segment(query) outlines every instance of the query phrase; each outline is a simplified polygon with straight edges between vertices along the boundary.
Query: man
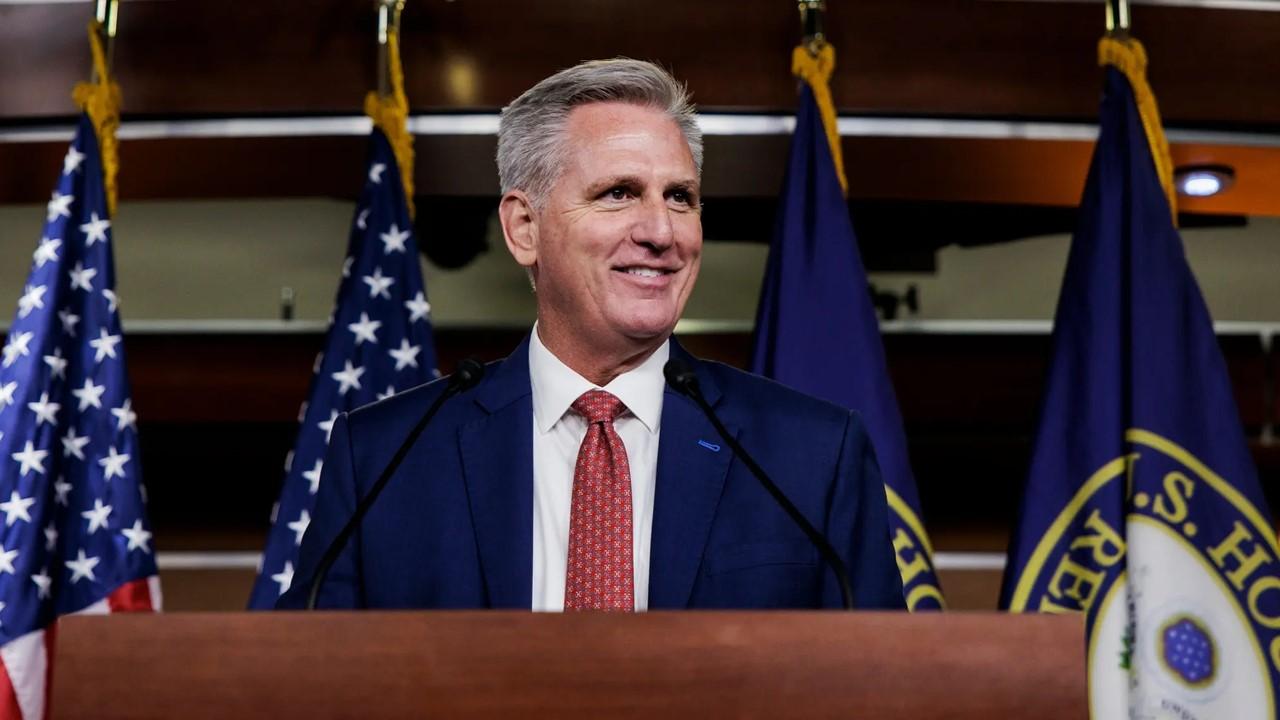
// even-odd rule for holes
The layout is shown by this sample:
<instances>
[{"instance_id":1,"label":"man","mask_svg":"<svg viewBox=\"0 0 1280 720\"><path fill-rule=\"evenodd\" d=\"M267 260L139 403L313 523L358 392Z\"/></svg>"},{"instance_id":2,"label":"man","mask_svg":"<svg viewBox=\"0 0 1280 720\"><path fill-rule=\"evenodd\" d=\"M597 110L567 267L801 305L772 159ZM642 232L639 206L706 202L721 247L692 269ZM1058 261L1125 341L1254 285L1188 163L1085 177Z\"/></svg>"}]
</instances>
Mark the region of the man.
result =
<instances>
[{"instance_id":1,"label":"man","mask_svg":"<svg viewBox=\"0 0 1280 720\"><path fill-rule=\"evenodd\" d=\"M662 368L671 356L693 365L709 403L808 519L830 540L850 570L857 607L902 607L901 585L887 528L885 495L868 437L856 415L758 377L689 356L670 337L698 276L702 245L699 197L702 142L684 87L650 62L611 60L584 63L540 82L503 111L498 142L502 225L508 249L534 283L539 318L532 333L508 359L490 365L478 386L448 401L417 442L329 573L318 602L320 607L598 609L839 607L839 585L808 540L731 452L692 401L665 387ZM320 556L444 385L437 381L341 417L334 423L314 517L303 542L298 578L278 606L301 607Z\"/></svg>"}]
</instances>

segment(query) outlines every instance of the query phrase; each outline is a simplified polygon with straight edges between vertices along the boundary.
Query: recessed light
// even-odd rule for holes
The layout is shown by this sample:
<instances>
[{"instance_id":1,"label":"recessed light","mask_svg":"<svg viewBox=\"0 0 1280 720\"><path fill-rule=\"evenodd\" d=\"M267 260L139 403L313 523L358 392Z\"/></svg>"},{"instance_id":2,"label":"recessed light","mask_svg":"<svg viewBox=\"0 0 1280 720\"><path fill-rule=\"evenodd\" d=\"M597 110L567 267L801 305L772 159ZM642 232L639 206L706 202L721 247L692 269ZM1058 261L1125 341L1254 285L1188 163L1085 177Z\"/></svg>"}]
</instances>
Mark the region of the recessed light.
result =
<instances>
[{"instance_id":1,"label":"recessed light","mask_svg":"<svg viewBox=\"0 0 1280 720\"><path fill-rule=\"evenodd\" d=\"M1174 181L1177 192L1181 195L1193 197L1207 197L1216 195L1228 189L1234 183L1234 171L1231 167L1223 165L1196 165L1179 167L1175 171Z\"/></svg>"}]
</instances>

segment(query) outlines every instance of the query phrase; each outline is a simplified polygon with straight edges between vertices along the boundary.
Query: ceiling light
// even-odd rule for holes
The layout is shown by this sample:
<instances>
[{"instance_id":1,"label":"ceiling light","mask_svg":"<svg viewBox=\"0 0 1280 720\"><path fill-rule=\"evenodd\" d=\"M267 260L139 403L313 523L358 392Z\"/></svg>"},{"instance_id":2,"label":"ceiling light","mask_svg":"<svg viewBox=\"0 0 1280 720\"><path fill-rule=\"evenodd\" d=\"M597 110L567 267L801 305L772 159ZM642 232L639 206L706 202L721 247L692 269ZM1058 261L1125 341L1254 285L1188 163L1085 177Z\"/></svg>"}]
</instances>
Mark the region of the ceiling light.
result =
<instances>
[{"instance_id":1,"label":"ceiling light","mask_svg":"<svg viewBox=\"0 0 1280 720\"><path fill-rule=\"evenodd\" d=\"M1216 195L1228 189L1234 183L1234 171L1231 167L1223 165L1195 165L1176 168L1174 181L1177 192L1181 195L1195 197L1207 197Z\"/></svg>"}]
</instances>

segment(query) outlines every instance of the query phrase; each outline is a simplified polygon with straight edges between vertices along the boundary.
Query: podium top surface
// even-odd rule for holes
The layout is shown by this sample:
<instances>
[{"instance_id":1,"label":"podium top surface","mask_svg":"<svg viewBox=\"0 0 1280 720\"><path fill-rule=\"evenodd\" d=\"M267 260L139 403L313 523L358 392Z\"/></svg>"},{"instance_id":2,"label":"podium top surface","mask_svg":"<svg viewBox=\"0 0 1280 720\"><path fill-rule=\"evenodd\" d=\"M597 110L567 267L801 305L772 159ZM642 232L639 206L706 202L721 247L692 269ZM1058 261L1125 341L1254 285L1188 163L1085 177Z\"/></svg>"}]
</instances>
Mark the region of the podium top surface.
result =
<instances>
[{"instance_id":1,"label":"podium top surface","mask_svg":"<svg viewBox=\"0 0 1280 720\"><path fill-rule=\"evenodd\" d=\"M73 616L59 621L52 703L54 718L243 717L742 717L981 718L1036 716L1038 720L1087 717L1083 620L1078 616L1014 615L992 613L658 612L639 614L407 611Z\"/></svg>"}]
</instances>

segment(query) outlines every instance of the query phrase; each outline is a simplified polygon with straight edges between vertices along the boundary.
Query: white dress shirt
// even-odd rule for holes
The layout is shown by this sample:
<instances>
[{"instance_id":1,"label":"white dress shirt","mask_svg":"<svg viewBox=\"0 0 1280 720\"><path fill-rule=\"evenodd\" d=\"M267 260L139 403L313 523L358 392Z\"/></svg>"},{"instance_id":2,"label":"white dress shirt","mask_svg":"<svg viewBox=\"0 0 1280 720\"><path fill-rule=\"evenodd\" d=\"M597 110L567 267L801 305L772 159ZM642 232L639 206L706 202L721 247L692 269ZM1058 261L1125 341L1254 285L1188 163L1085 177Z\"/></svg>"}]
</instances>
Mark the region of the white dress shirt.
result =
<instances>
[{"instance_id":1,"label":"white dress shirt","mask_svg":"<svg viewBox=\"0 0 1280 720\"><path fill-rule=\"evenodd\" d=\"M563 611L573 479L578 452L587 430L586 420L569 409L574 401L588 390L604 389L620 399L628 409L613 423L625 446L632 484L634 598L636 611L647 610L650 550L660 423L665 382L662 369L669 356L669 343L665 343L638 367L621 375L602 389L582 377L554 356L540 340L535 326L530 342L529 357L533 412L533 520L532 609L536 611Z\"/></svg>"}]
</instances>

